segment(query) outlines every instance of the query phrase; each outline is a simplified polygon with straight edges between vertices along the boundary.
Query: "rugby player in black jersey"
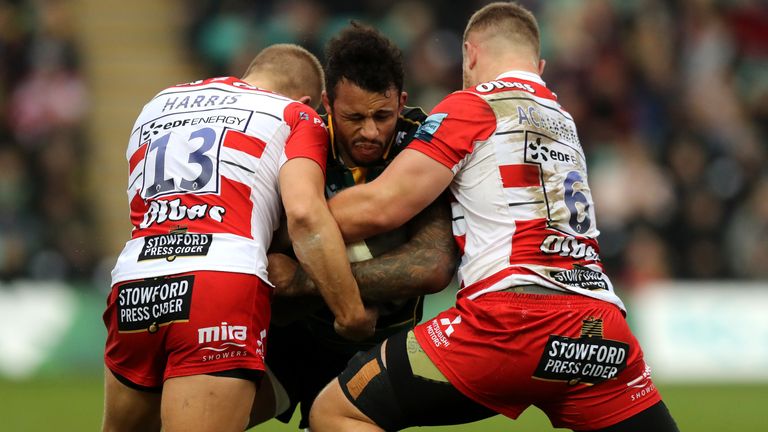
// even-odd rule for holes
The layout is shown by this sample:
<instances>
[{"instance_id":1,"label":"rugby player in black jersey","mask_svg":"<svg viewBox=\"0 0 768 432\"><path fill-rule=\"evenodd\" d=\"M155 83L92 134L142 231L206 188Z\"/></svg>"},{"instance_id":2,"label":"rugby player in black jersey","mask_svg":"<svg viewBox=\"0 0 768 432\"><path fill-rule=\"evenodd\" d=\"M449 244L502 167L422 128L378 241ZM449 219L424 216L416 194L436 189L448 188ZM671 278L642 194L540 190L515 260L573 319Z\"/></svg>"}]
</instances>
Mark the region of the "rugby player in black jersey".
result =
<instances>
[{"instance_id":1,"label":"rugby player in black jersey","mask_svg":"<svg viewBox=\"0 0 768 432\"><path fill-rule=\"evenodd\" d=\"M349 359L359 351L366 351L392 334L414 326L421 320L424 295L440 291L450 283L457 264L458 252L451 230L450 210L448 201L439 199L403 226L395 230L348 246L348 254L364 301L380 313L374 337L361 342L348 341L335 333L332 314L324 305L315 286L288 252L271 254L269 258L269 279L275 286L273 301L273 318L267 342L267 360L269 379L265 379L257 397L251 426L268 420L270 414L287 423L299 404L301 416L299 427L307 427L310 407L319 391L345 368ZM409 142L426 115L420 108L406 107L407 93L403 91L404 76L401 51L388 39L372 28L354 22L328 43L326 51L326 90L322 97L330 139L326 178L326 194L328 198L345 188L374 179Z\"/></svg>"}]
</instances>

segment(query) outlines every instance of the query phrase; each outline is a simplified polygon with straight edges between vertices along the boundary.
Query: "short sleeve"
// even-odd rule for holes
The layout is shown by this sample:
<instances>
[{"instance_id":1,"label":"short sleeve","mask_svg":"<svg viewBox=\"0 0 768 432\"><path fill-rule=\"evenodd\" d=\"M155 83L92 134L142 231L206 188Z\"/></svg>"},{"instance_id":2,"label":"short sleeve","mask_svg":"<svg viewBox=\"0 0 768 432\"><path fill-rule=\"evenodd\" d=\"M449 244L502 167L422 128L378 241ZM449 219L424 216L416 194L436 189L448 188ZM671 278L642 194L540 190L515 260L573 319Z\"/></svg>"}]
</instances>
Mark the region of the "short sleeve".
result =
<instances>
[{"instance_id":1,"label":"short sleeve","mask_svg":"<svg viewBox=\"0 0 768 432\"><path fill-rule=\"evenodd\" d=\"M286 107L284 115L285 120L290 128L290 133L287 139L285 149L286 160L301 157L309 158L316 162L325 174L327 154L329 142L328 134L324 123L320 117L311 107L297 102L293 102Z\"/></svg>"},{"instance_id":2,"label":"short sleeve","mask_svg":"<svg viewBox=\"0 0 768 432\"><path fill-rule=\"evenodd\" d=\"M496 118L490 106L480 97L470 92L457 92L448 96L435 107L419 128L408 148L419 151L452 169L473 150L476 142L487 140L494 132L496 128Z\"/></svg>"}]
</instances>

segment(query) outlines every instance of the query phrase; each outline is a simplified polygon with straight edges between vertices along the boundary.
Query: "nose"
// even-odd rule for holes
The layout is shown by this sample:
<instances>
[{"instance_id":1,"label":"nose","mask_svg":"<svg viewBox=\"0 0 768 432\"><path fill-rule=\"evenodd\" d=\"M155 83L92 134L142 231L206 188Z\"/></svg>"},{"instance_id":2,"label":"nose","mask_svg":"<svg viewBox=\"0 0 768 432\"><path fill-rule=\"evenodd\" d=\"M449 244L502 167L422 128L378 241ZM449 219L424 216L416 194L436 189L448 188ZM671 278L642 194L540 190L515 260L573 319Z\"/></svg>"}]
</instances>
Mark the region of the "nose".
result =
<instances>
[{"instance_id":1,"label":"nose","mask_svg":"<svg viewBox=\"0 0 768 432\"><path fill-rule=\"evenodd\" d=\"M378 130L377 126L375 122L372 118L366 118L363 122L361 130L361 134L365 139L370 140L374 140L378 135Z\"/></svg>"}]
</instances>

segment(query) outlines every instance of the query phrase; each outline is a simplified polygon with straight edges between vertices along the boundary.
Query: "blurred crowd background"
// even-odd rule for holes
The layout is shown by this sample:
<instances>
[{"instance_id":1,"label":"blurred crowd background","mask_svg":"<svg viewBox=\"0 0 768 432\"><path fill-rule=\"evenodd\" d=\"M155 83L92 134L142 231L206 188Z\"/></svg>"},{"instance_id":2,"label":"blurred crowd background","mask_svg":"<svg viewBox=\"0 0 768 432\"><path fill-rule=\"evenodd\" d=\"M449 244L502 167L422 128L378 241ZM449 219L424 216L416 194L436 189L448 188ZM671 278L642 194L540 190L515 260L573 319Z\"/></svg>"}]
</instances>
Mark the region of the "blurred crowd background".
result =
<instances>
[{"instance_id":1,"label":"blurred crowd background","mask_svg":"<svg viewBox=\"0 0 768 432\"><path fill-rule=\"evenodd\" d=\"M576 121L587 158L596 207L602 259L618 290L640 289L645 282L670 279L719 279L762 280L768 272L768 2L753 0L550 0L520 2L534 11L542 27L542 55L548 62L543 78ZM87 287L103 280L104 263L111 265L115 257L97 241L92 190L84 168L90 149L97 145L89 135L89 76L82 71L83 54L74 31L76 21L68 0L0 0L0 280L67 280ZM468 16L487 1L309 1L176 0L187 60L204 76L240 75L258 49L275 42L296 42L316 53L322 62L324 44L353 18L376 27L403 48L409 104L429 110L445 95L461 87L461 36Z\"/></svg>"}]
</instances>

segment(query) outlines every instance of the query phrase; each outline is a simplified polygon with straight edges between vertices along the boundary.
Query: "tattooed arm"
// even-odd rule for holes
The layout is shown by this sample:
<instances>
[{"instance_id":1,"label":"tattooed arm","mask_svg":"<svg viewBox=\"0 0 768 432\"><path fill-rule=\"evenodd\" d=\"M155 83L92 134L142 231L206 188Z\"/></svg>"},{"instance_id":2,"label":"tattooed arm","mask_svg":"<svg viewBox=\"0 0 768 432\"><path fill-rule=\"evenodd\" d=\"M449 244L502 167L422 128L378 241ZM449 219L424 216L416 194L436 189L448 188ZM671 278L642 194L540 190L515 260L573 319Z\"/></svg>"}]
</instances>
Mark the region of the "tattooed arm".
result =
<instances>
[{"instance_id":1,"label":"tattooed arm","mask_svg":"<svg viewBox=\"0 0 768 432\"><path fill-rule=\"evenodd\" d=\"M352 264L353 274L358 282L363 299L370 302L382 302L405 299L438 292L447 286L454 276L458 260L458 251L452 234L450 210L446 200L439 198L407 223L407 227L411 234L410 239L405 243L388 252L369 260L359 262Z\"/></svg>"},{"instance_id":2,"label":"tattooed arm","mask_svg":"<svg viewBox=\"0 0 768 432\"><path fill-rule=\"evenodd\" d=\"M368 302L381 302L405 299L437 292L443 289L453 278L458 260L458 251L451 230L450 210L446 200L439 198L406 224L411 236L408 241L388 252L368 260L352 263L352 271L357 281L362 298ZM270 266L272 272L282 272L284 284L277 284L276 295L290 297L317 294L317 290L301 268L284 265L288 257L271 257ZM292 272L296 270L289 282L284 272Z\"/></svg>"}]
</instances>

